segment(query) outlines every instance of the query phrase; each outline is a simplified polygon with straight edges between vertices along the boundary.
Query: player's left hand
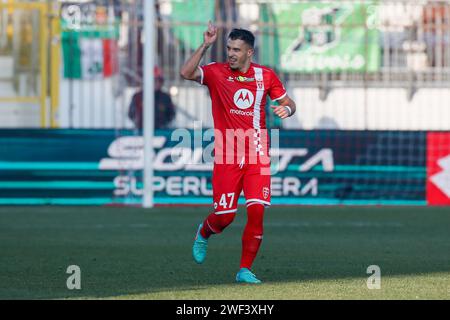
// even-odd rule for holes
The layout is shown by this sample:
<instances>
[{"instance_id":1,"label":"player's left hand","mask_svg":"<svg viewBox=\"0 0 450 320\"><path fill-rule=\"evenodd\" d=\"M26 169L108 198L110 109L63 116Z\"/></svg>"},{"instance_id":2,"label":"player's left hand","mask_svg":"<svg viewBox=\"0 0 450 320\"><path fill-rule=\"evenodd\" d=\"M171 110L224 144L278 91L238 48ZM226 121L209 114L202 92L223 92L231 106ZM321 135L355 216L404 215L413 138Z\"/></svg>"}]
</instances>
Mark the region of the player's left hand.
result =
<instances>
[{"instance_id":1,"label":"player's left hand","mask_svg":"<svg viewBox=\"0 0 450 320\"><path fill-rule=\"evenodd\" d=\"M282 119L288 118L290 115L289 110L284 106L276 106L272 105L271 108L272 108L274 113Z\"/></svg>"}]
</instances>

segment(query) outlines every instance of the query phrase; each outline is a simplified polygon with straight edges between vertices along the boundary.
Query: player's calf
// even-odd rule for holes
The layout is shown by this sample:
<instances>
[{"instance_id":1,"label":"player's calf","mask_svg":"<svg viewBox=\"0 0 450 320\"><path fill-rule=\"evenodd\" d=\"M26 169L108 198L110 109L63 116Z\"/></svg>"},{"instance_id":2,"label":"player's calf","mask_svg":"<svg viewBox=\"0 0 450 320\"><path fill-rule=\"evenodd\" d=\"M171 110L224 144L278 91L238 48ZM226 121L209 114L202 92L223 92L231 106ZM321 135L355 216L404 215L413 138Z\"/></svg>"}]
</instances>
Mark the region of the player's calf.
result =
<instances>
[{"instance_id":1,"label":"player's calf","mask_svg":"<svg viewBox=\"0 0 450 320\"><path fill-rule=\"evenodd\" d=\"M260 203L255 203L247 207L247 223L244 230L242 238L242 253L240 267L241 268L251 269L253 262L255 259L259 250L263 237L263 225L264 205Z\"/></svg>"}]
</instances>

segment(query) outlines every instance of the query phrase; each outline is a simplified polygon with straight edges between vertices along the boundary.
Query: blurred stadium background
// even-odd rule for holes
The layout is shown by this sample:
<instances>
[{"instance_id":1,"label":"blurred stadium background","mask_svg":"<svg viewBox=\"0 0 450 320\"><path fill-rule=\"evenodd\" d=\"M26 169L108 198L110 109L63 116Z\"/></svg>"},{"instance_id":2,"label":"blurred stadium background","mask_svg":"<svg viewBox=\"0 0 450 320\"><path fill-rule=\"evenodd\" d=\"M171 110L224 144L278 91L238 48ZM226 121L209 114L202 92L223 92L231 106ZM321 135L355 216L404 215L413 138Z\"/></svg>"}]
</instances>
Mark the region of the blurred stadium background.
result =
<instances>
[{"instance_id":1,"label":"blurred stadium background","mask_svg":"<svg viewBox=\"0 0 450 320\"><path fill-rule=\"evenodd\" d=\"M155 0L156 20L155 62L164 80L162 90L170 96L175 108L175 118L158 122L154 142L154 200L156 205L211 205L211 164L202 162L202 150L212 141L207 131L213 126L207 89L179 78L180 67L201 42L207 21L212 20L219 28L219 40L206 55L204 62L225 60L224 44L227 34L234 26L253 30L257 40L255 61L275 69L299 107L296 115L282 123L270 114L266 117L271 128L280 128L279 171L273 178L273 205L351 205L344 208L271 208L282 221L271 218L273 231L281 225L291 225L292 238L308 244L308 232L298 239L297 231L333 231L329 237L319 241L324 246L346 240L344 252L353 252L357 243L370 250L374 244L381 261L391 261L393 274L420 274L425 278L412 281L407 295L371 296L361 292L341 296L339 287L323 286L323 295L294 294L296 289L290 288L286 297L313 298L324 297L415 298L414 291L424 287L421 297L449 298L449 220L447 207L450 201L450 0L299 1L241 0ZM122 233L139 233L137 249L129 256L129 243L122 244L122 252L116 259L134 259L145 254L147 238L139 232L153 225L140 216L136 225L131 222L137 216L119 208L57 207L52 205L94 206L117 205L139 206L142 201L143 133L128 116L133 95L142 89L144 42L143 0L49 1L0 0L0 204L3 251L2 280L6 284L0 291L1 297L64 297L69 293L55 285L40 291L38 282L13 281L18 269L26 279L29 263L40 261L44 266L47 253L36 256L32 243L52 246L59 241L68 255L95 265L81 247L65 240L66 223L84 230L87 242L100 246L97 231L114 230L106 236L119 247ZM353 266L366 265L367 257L359 255L335 274L321 265L329 259L340 262L337 247L334 256L327 250L319 257L316 250L303 258L312 264L299 266L299 270L317 270L325 278L355 276ZM186 229L186 238L178 236L180 243L189 243L197 221L208 211L176 208L157 208L158 226L165 229L163 215ZM144 284L137 277L126 291L108 284L108 290L89 291L88 296L109 296L146 291ZM200 134L200 144L184 149L177 147L179 140L171 139L173 131L180 128L192 133L193 141ZM189 253L189 244L181 251L179 245L162 241L151 254L167 251ZM16 261L18 235L31 242L19 247L30 254L28 260ZM156 281L159 289L169 294L146 297L180 297L169 290L170 285ZM185 292L199 283L189 275L185 275ZM306 274L300 278L285 269L288 280L310 279ZM278 248L269 245L265 255L273 258ZM409 223L422 236L410 237ZM144 273L153 260L148 258L139 271ZM296 260L296 253L286 257L285 266ZM78 218L77 213L92 212L91 218ZM116 223L103 221L108 210ZM376 245L366 238L371 235L381 238ZM360 208L352 205L384 205L376 208ZM276 274L266 261L268 278ZM426 276L435 272L439 273L431 283ZM57 272L36 267L35 272ZM172 160L172 152L183 155ZM422 256L427 251L426 269ZM37 219L33 212L39 212L43 218ZM216 284L227 283L221 277Z\"/></svg>"}]
</instances>

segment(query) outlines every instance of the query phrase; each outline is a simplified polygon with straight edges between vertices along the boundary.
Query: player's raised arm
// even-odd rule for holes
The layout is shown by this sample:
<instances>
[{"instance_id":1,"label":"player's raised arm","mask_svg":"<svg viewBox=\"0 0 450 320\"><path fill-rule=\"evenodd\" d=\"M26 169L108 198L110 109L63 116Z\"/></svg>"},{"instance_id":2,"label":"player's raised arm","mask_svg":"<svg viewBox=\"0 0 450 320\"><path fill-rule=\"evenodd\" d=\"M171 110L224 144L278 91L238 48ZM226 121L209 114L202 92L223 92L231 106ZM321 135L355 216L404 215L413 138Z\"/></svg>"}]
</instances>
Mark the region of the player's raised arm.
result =
<instances>
[{"instance_id":1,"label":"player's raised arm","mask_svg":"<svg viewBox=\"0 0 450 320\"><path fill-rule=\"evenodd\" d=\"M274 113L282 119L284 119L293 115L296 111L296 105L294 101L287 95L285 97L279 100L278 101L279 105L277 106L272 106L273 110Z\"/></svg>"},{"instance_id":2,"label":"player's raised arm","mask_svg":"<svg viewBox=\"0 0 450 320\"><path fill-rule=\"evenodd\" d=\"M208 29L203 33L204 40L202 44L184 64L181 69L180 72L181 77L187 80L191 80L199 82L201 81L201 73L198 68L200 61L207 50L217 39L217 29L210 21L208 25Z\"/></svg>"}]
</instances>

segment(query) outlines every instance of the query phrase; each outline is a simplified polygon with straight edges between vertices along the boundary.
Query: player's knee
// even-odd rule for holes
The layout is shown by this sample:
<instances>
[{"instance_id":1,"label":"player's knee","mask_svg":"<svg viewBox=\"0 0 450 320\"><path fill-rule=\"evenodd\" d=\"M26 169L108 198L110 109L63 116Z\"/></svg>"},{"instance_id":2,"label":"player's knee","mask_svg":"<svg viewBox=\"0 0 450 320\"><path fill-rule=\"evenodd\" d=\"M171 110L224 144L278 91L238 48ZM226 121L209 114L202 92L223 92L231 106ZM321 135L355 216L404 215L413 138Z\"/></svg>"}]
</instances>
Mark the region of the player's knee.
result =
<instances>
[{"instance_id":1,"label":"player's knee","mask_svg":"<svg viewBox=\"0 0 450 320\"><path fill-rule=\"evenodd\" d=\"M258 224L252 224L250 221L248 224L247 230L246 230L248 234L249 235L253 237L262 237L262 236L264 232L262 223Z\"/></svg>"},{"instance_id":2,"label":"player's knee","mask_svg":"<svg viewBox=\"0 0 450 320\"><path fill-rule=\"evenodd\" d=\"M236 215L236 213L228 213L224 214L214 214L214 226L217 232L218 233L222 232L224 229L232 223Z\"/></svg>"},{"instance_id":3,"label":"player's knee","mask_svg":"<svg viewBox=\"0 0 450 320\"><path fill-rule=\"evenodd\" d=\"M230 213L226 214L220 215L220 221L223 228L225 228L232 223L236 215L235 213Z\"/></svg>"}]
</instances>

